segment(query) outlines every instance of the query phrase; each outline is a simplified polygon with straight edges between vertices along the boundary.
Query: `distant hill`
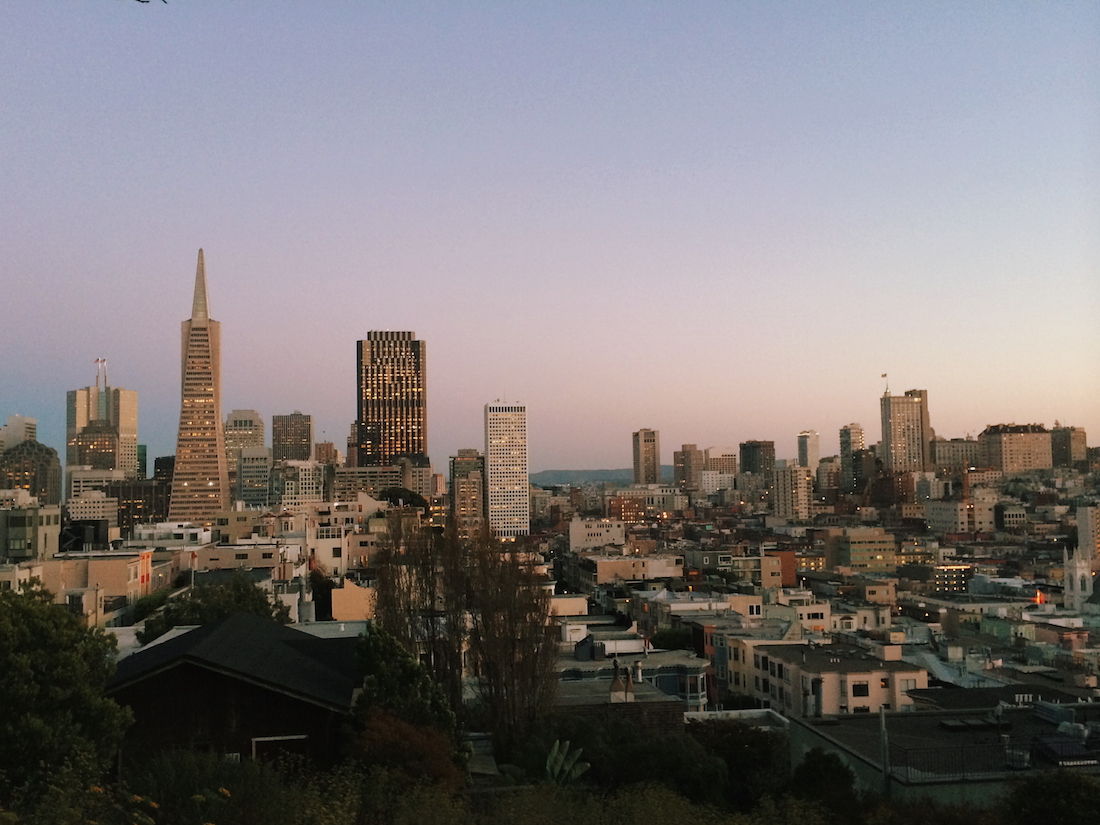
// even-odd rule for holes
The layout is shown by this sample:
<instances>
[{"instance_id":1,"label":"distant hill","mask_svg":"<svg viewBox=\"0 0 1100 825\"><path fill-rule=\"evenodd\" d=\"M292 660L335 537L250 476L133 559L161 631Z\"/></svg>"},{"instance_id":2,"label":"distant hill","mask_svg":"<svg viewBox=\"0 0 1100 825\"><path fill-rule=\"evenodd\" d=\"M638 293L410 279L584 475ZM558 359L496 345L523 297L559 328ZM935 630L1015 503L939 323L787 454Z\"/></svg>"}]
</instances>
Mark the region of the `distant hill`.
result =
<instances>
[{"instance_id":1,"label":"distant hill","mask_svg":"<svg viewBox=\"0 0 1100 825\"><path fill-rule=\"evenodd\" d=\"M535 473L530 475L530 482L538 486L556 486L565 485L580 486L586 484L598 484L608 482L625 486L631 484L633 479L633 467L623 469L595 470L548 470ZM671 465L663 465L661 471L662 479L671 479L673 474Z\"/></svg>"}]
</instances>

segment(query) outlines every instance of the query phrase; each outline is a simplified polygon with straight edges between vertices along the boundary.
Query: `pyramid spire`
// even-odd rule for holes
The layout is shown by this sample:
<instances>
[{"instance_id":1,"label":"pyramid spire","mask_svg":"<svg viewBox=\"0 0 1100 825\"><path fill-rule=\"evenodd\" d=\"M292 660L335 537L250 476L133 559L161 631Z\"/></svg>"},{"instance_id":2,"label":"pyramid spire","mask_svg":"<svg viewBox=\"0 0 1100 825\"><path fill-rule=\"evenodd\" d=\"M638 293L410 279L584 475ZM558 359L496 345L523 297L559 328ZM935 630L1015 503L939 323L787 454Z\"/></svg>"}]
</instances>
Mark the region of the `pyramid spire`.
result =
<instances>
[{"instance_id":1,"label":"pyramid spire","mask_svg":"<svg viewBox=\"0 0 1100 825\"><path fill-rule=\"evenodd\" d=\"M193 303L191 322L205 322L209 320L203 249L199 249Z\"/></svg>"}]
</instances>

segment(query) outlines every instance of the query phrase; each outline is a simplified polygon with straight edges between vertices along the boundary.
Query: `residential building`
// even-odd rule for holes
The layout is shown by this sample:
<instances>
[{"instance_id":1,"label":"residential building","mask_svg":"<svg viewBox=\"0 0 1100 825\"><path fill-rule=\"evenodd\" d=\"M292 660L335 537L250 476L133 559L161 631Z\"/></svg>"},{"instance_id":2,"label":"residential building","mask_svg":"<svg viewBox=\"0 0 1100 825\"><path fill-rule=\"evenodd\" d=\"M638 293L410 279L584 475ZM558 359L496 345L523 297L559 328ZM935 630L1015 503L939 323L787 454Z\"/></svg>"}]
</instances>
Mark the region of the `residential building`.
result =
<instances>
[{"instance_id":1,"label":"residential building","mask_svg":"<svg viewBox=\"0 0 1100 825\"><path fill-rule=\"evenodd\" d=\"M704 468L704 453L694 444L683 444L680 451L674 451L674 485L680 489L687 491L694 491L699 489L701 482L701 474Z\"/></svg>"},{"instance_id":2,"label":"residential building","mask_svg":"<svg viewBox=\"0 0 1100 825\"><path fill-rule=\"evenodd\" d=\"M971 438L959 438L949 439L935 438L930 442L932 469L938 472L960 472L979 465L981 461L981 451L979 442Z\"/></svg>"},{"instance_id":3,"label":"residential building","mask_svg":"<svg viewBox=\"0 0 1100 825\"><path fill-rule=\"evenodd\" d=\"M182 323L181 410L170 503L170 519L174 521L195 521L205 524L215 512L229 507L230 496L221 403L220 356L220 323L209 317L203 250L199 249L191 319Z\"/></svg>"},{"instance_id":4,"label":"residential building","mask_svg":"<svg viewBox=\"0 0 1100 825\"><path fill-rule=\"evenodd\" d=\"M1078 506L1077 511L1078 545L1085 553L1092 558L1094 565L1100 565L1100 507L1093 505L1088 506Z\"/></svg>"},{"instance_id":5,"label":"residential building","mask_svg":"<svg viewBox=\"0 0 1100 825\"><path fill-rule=\"evenodd\" d=\"M845 528L837 535L826 538L826 547L827 557L832 550L836 555L830 557L827 562L830 567L846 567L857 573L884 574L891 574L895 571L897 547L895 536L879 527L859 527L857 528Z\"/></svg>"},{"instance_id":6,"label":"residential building","mask_svg":"<svg viewBox=\"0 0 1100 825\"><path fill-rule=\"evenodd\" d=\"M496 401L485 405L485 453L487 516L490 531L500 539L511 539L530 533L530 486L528 470L527 411L526 405Z\"/></svg>"},{"instance_id":7,"label":"residential building","mask_svg":"<svg viewBox=\"0 0 1100 825\"><path fill-rule=\"evenodd\" d=\"M773 512L777 517L797 521L807 521L810 516L810 505L812 494L811 470L808 466L799 464L773 470L771 474L772 481L770 494Z\"/></svg>"},{"instance_id":8,"label":"residential building","mask_svg":"<svg viewBox=\"0 0 1100 825\"><path fill-rule=\"evenodd\" d=\"M661 484L661 475L659 431L650 429L641 429L633 434L633 483L638 484Z\"/></svg>"},{"instance_id":9,"label":"residential building","mask_svg":"<svg viewBox=\"0 0 1100 825\"><path fill-rule=\"evenodd\" d=\"M357 344L358 394L358 416L348 448L349 463L359 466L391 466L399 456L427 455L426 374L426 342L416 340L413 331L373 331Z\"/></svg>"},{"instance_id":10,"label":"residential building","mask_svg":"<svg viewBox=\"0 0 1100 825\"><path fill-rule=\"evenodd\" d=\"M890 659L884 660L863 649L836 644L821 646L806 644L758 645L753 652L753 696L788 717L814 718L912 708L913 702L907 691L927 688L928 671L900 659L901 646L884 646L883 651Z\"/></svg>"},{"instance_id":11,"label":"residential building","mask_svg":"<svg viewBox=\"0 0 1100 825\"><path fill-rule=\"evenodd\" d=\"M61 516L60 504L43 504L33 495L22 489L0 489L0 564L13 564L27 562L43 561L52 558L59 550Z\"/></svg>"},{"instance_id":12,"label":"residential building","mask_svg":"<svg viewBox=\"0 0 1100 825\"><path fill-rule=\"evenodd\" d=\"M483 532L485 525L485 459L477 449L464 448L459 450L457 455L450 459L450 496L451 514L460 538L473 539Z\"/></svg>"},{"instance_id":13,"label":"residential building","mask_svg":"<svg viewBox=\"0 0 1100 825\"><path fill-rule=\"evenodd\" d=\"M625 522L608 519L582 519L578 516L574 516L569 525L569 549L573 552L604 547L610 545L622 547L626 542Z\"/></svg>"},{"instance_id":14,"label":"residential building","mask_svg":"<svg viewBox=\"0 0 1100 825\"><path fill-rule=\"evenodd\" d=\"M934 433L930 425L927 390L907 390L903 396L890 396L888 389L880 400L882 429L881 456L886 472L922 471L931 468L930 445Z\"/></svg>"},{"instance_id":15,"label":"residential building","mask_svg":"<svg viewBox=\"0 0 1100 825\"><path fill-rule=\"evenodd\" d=\"M272 459L277 462L286 460L303 461L313 460L314 431L311 416L297 411L287 415L272 415Z\"/></svg>"},{"instance_id":16,"label":"residential building","mask_svg":"<svg viewBox=\"0 0 1100 825\"><path fill-rule=\"evenodd\" d=\"M1075 467L1087 461L1087 452L1086 433L1084 429L1079 427L1061 426L1056 422L1051 431L1053 467Z\"/></svg>"},{"instance_id":17,"label":"residential building","mask_svg":"<svg viewBox=\"0 0 1100 825\"><path fill-rule=\"evenodd\" d=\"M1042 424L1000 424L988 426L980 435L978 439L984 459L984 465L1001 471L1005 476L1037 470L1053 468L1052 442L1051 433Z\"/></svg>"}]
</instances>

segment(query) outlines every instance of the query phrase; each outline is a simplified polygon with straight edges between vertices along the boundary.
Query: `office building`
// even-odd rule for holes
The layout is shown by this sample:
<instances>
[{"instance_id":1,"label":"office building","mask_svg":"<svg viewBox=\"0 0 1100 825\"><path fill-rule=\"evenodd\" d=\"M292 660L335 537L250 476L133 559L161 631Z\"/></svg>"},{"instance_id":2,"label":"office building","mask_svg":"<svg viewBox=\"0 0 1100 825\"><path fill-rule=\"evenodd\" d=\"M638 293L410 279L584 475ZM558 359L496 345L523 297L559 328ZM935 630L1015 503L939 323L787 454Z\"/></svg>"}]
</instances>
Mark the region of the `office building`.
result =
<instances>
[{"instance_id":1,"label":"office building","mask_svg":"<svg viewBox=\"0 0 1100 825\"><path fill-rule=\"evenodd\" d=\"M237 463L239 458L238 451L246 447L265 447L265 427L263 419L256 410L232 410L226 418L224 428L228 472L232 478L237 470Z\"/></svg>"},{"instance_id":2,"label":"office building","mask_svg":"<svg viewBox=\"0 0 1100 825\"><path fill-rule=\"evenodd\" d=\"M96 385L69 391L66 400L66 466L90 466L100 469L118 469L135 478L139 473L138 451L138 395L136 391L109 386L106 360L97 358Z\"/></svg>"},{"instance_id":3,"label":"office building","mask_svg":"<svg viewBox=\"0 0 1100 825\"><path fill-rule=\"evenodd\" d=\"M296 411L288 415L276 415L272 417L272 456L275 461L293 460L298 461L309 461L313 459L313 425L311 416Z\"/></svg>"},{"instance_id":4,"label":"office building","mask_svg":"<svg viewBox=\"0 0 1100 825\"><path fill-rule=\"evenodd\" d=\"M659 484L661 472L660 457L659 432L651 429L642 429L633 433L633 483L638 484Z\"/></svg>"},{"instance_id":5,"label":"office building","mask_svg":"<svg viewBox=\"0 0 1100 825\"><path fill-rule=\"evenodd\" d=\"M890 396L888 389L880 399L882 435L882 458L885 472L902 472L923 471L931 469L930 444L935 435L930 425L927 390L907 390L903 396Z\"/></svg>"},{"instance_id":6,"label":"office building","mask_svg":"<svg viewBox=\"0 0 1100 825\"><path fill-rule=\"evenodd\" d=\"M930 443L930 459L932 463L932 469L937 472L959 472L978 467L982 461L980 445L977 440L970 438L943 439L938 437L932 439Z\"/></svg>"},{"instance_id":7,"label":"office building","mask_svg":"<svg viewBox=\"0 0 1100 825\"><path fill-rule=\"evenodd\" d=\"M243 502L246 507L264 509L270 505L270 487L273 464L271 448L260 445L240 447L237 451L237 463L235 496L236 500Z\"/></svg>"},{"instance_id":8,"label":"office building","mask_svg":"<svg viewBox=\"0 0 1100 825\"><path fill-rule=\"evenodd\" d=\"M496 537L506 540L529 534L530 524L530 486L528 472L527 418L525 405L504 403L498 401L485 405L485 457L487 513L489 528Z\"/></svg>"},{"instance_id":9,"label":"office building","mask_svg":"<svg viewBox=\"0 0 1100 825\"><path fill-rule=\"evenodd\" d=\"M1084 554L1090 558L1094 566L1100 566L1100 507L1094 505L1088 506L1081 505L1077 509L1078 547Z\"/></svg>"},{"instance_id":10,"label":"office building","mask_svg":"<svg viewBox=\"0 0 1100 825\"><path fill-rule=\"evenodd\" d=\"M842 492L853 492L856 488L856 476L854 460L855 453L865 449L864 434L861 425L857 423L851 423L840 429L839 434L839 455L841 466L841 473L840 488Z\"/></svg>"},{"instance_id":11,"label":"office building","mask_svg":"<svg viewBox=\"0 0 1100 825\"><path fill-rule=\"evenodd\" d=\"M426 343L415 339L415 332L372 331L357 344L358 400L358 418L353 426L348 448L349 464L356 466L377 466L392 465L399 456L427 455L426 382Z\"/></svg>"},{"instance_id":12,"label":"office building","mask_svg":"<svg viewBox=\"0 0 1100 825\"><path fill-rule=\"evenodd\" d=\"M25 490L32 496L36 497L40 505L60 505L62 490L62 471L57 452L52 448L33 440L24 440L0 454L0 490Z\"/></svg>"},{"instance_id":13,"label":"office building","mask_svg":"<svg viewBox=\"0 0 1100 825\"><path fill-rule=\"evenodd\" d=\"M683 444L680 451L674 451L673 459L674 471L674 485L682 490L699 490L701 485L705 459L703 451L698 449L696 444Z\"/></svg>"},{"instance_id":14,"label":"office building","mask_svg":"<svg viewBox=\"0 0 1100 825\"><path fill-rule=\"evenodd\" d=\"M979 436L978 440L984 466L999 470L1006 476L1036 470L1051 469L1053 465L1051 433L1042 424L1000 424L988 426Z\"/></svg>"},{"instance_id":15,"label":"office building","mask_svg":"<svg viewBox=\"0 0 1100 825\"><path fill-rule=\"evenodd\" d=\"M809 469L812 473L816 473L816 468L820 458L820 435L815 431L803 431L798 434L797 440L798 454L798 465Z\"/></svg>"},{"instance_id":16,"label":"office building","mask_svg":"<svg viewBox=\"0 0 1100 825\"><path fill-rule=\"evenodd\" d=\"M753 441L742 442L739 447L740 457L740 472L757 474L764 473L770 473L775 467L775 447L772 441Z\"/></svg>"},{"instance_id":17,"label":"office building","mask_svg":"<svg viewBox=\"0 0 1100 825\"><path fill-rule=\"evenodd\" d=\"M169 517L171 521L206 523L215 513L229 508L230 498L221 401L220 360L220 323L210 319L203 252L199 249L191 319L182 323L181 411L172 482Z\"/></svg>"},{"instance_id":18,"label":"office building","mask_svg":"<svg viewBox=\"0 0 1100 825\"><path fill-rule=\"evenodd\" d=\"M35 418L19 415L9 415L6 424L0 430L0 452L11 448L24 441L35 441L37 434L37 422Z\"/></svg>"}]
</instances>

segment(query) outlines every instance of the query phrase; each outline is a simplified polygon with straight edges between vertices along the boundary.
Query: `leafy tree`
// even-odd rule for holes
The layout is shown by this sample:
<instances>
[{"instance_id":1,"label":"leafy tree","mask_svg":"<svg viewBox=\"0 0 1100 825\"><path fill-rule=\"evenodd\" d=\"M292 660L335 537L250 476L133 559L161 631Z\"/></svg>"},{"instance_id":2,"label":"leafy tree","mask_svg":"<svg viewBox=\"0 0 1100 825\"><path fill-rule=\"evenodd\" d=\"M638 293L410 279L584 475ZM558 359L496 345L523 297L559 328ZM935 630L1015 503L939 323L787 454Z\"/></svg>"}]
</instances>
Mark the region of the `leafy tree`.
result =
<instances>
[{"instance_id":1,"label":"leafy tree","mask_svg":"<svg viewBox=\"0 0 1100 825\"><path fill-rule=\"evenodd\" d=\"M653 648L661 650L693 650L692 635L690 628L667 628L656 631L650 639Z\"/></svg>"},{"instance_id":2,"label":"leafy tree","mask_svg":"<svg viewBox=\"0 0 1100 825\"><path fill-rule=\"evenodd\" d=\"M1095 821L1100 810L1100 778L1067 770L1055 770L1036 774L1017 781L1008 794L1004 808L1006 822L1010 825L1030 825L1040 821L1045 825L1078 825L1085 822Z\"/></svg>"},{"instance_id":3,"label":"leafy tree","mask_svg":"<svg viewBox=\"0 0 1100 825\"><path fill-rule=\"evenodd\" d=\"M115 639L98 629L88 629L76 615L53 603L53 595L38 587L21 591L0 591L0 798L0 806L30 811L60 785L75 787L91 785L109 765L131 720L130 713L102 695L103 688L114 669Z\"/></svg>"},{"instance_id":4,"label":"leafy tree","mask_svg":"<svg viewBox=\"0 0 1100 825\"><path fill-rule=\"evenodd\" d=\"M289 608L271 597L244 572L237 570L226 584L204 585L196 587L175 598L169 599L161 611L150 616L146 621L144 629L137 632L136 637L141 644L147 644L178 625L202 625L214 623L237 612L245 612L286 624L290 621Z\"/></svg>"},{"instance_id":5,"label":"leafy tree","mask_svg":"<svg viewBox=\"0 0 1100 825\"><path fill-rule=\"evenodd\" d=\"M375 498L379 501L385 501L395 506L403 506L421 509L426 513L430 511L430 505L424 497L413 491L400 487L391 487L380 491Z\"/></svg>"},{"instance_id":6,"label":"leafy tree","mask_svg":"<svg viewBox=\"0 0 1100 825\"><path fill-rule=\"evenodd\" d=\"M747 811L755 807L767 796L780 793L790 773L789 756L786 737L782 734L730 720L722 721L692 722L687 728L689 735L701 745L707 753L723 760L728 772L727 800L736 810Z\"/></svg>"},{"instance_id":7,"label":"leafy tree","mask_svg":"<svg viewBox=\"0 0 1100 825\"><path fill-rule=\"evenodd\" d=\"M849 767L836 754L814 747L806 755L803 760L793 771L791 779L791 793L795 798L817 802L825 808L837 822L851 823L861 820L862 806L855 784L855 776Z\"/></svg>"}]
</instances>

